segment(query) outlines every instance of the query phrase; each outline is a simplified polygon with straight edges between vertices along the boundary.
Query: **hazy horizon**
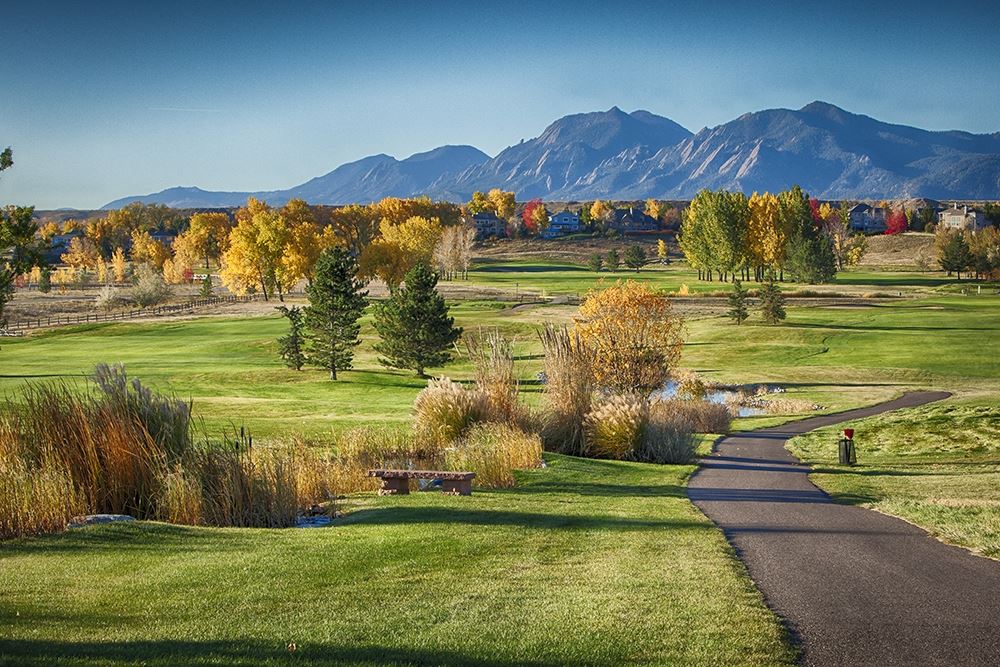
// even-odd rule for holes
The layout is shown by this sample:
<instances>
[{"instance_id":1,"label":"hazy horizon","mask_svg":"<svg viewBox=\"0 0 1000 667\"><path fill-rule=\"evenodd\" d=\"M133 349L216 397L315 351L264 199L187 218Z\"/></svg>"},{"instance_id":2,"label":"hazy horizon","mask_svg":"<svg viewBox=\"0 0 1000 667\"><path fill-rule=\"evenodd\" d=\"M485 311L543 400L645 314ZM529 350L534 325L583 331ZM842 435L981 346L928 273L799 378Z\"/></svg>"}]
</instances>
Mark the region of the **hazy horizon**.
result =
<instances>
[{"instance_id":1,"label":"hazy horizon","mask_svg":"<svg viewBox=\"0 0 1000 667\"><path fill-rule=\"evenodd\" d=\"M6 10L8 57L0 76L0 145L14 148L15 167L0 176L0 201L49 208L96 208L116 198L188 184L211 190L261 190L290 187L364 156L385 153L400 158L447 144L470 144L493 156L518 139L534 137L561 115L611 108L644 109L671 119L694 131L764 108L798 108L816 99L889 122L931 129L990 133L1000 130L1000 55L987 49L999 9L987 4L915 5L901 13L858 2L818 8L778 3L766 8L700 3L663 8L641 2L626 7L556 3L542 9L515 2L481 8L438 2L422 8L306 3L294 10L266 5L251 9L181 3L141 6L110 2L95 10L69 3L41 3Z\"/></svg>"}]
</instances>

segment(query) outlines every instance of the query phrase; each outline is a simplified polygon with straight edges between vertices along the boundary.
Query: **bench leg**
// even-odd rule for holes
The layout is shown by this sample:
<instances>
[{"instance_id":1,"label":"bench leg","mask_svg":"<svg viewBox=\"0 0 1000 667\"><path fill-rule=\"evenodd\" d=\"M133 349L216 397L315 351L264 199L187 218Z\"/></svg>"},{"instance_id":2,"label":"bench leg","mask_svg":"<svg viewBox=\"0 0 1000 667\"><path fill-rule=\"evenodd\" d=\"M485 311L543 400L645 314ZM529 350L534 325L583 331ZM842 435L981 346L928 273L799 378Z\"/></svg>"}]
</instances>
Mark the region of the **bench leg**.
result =
<instances>
[{"instance_id":1,"label":"bench leg","mask_svg":"<svg viewBox=\"0 0 1000 667\"><path fill-rule=\"evenodd\" d=\"M405 478L384 478L382 481L382 487L379 492L379 495L404 495L409 494L409 480Z\"/></svg>"},{"instance_id":2,"label":"bench leg","mask_svg":"<svg viewBox=\"0 0 1000 667\"><path fill-rule=\"evenodd\" d=\"M442 480L442 491L447 494L452 495L459 495L466 496L471 495L472 491L471 484L471 480Z\"/></svg>"}]
</instances>

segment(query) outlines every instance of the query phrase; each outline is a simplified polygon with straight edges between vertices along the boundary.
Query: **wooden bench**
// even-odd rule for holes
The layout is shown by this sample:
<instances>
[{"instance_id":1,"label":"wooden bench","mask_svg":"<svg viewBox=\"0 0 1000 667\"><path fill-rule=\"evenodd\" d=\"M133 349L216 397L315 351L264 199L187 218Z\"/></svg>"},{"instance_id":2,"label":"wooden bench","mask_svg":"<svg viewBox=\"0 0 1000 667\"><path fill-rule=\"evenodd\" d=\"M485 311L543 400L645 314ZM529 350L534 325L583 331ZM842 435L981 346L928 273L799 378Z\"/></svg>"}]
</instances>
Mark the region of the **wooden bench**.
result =
<instances>
[{"instance_id":1,"label":"wooden bench","mask_svg":"<svg viewBox=\"0 0 1000 667\"><path fill-rule=\"evenodd\" d=\"M442 492L453 495L471 495L472 491L471 486L472 480L477 474L473 472L462 472L415 470L374 469L368 471L368 476L382 479L382 487L379 492L380 495L400 495L409 493L409 479L426 479L441 480Z\"/></svg>"}]
</instances>

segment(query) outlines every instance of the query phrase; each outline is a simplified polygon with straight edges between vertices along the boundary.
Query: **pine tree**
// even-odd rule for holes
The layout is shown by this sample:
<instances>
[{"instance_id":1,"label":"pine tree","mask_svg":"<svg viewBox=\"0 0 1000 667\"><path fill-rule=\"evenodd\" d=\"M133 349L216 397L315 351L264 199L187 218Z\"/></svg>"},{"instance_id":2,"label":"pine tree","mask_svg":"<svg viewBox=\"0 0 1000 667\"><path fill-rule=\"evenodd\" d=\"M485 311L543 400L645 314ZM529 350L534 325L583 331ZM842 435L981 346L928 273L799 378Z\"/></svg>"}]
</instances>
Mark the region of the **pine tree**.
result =
<instances>
[{"instance_id":1,"label":"pine tree","mask_svg":"<svg viewBox=\"0 0 1000 667\"><path fill-rule=\"evenodd\" d=\"M729 296L730 309L726 314L737 326L749 318L748 303L748 293L743 287L741 281L734 280L733 287L733 291Z\"/></svg>"},{"instance_id":2,"label":"pine tree","mask_svg":"<svg viewBox=\"0 0 1000 667\"><path fill-rule=\"evenodd\" d=\"M606 256L605 263L610 271L617 271L620 265L620 258L617 249L613 249L609 250Z\"/></svg>"},{"instance_id":3,"label":"pine tree","mask_svg":"<svg viewBox=\"0 0 1000 667\"><path fill-rule=\"evenodd\" d=\"M329 371L331 380L337 380L337 371L351 369L355 348L359 343L360 327L359 320L365 307L367 292L362 291L364 283L357 279L357 263L342 247L325 250L316 263L313 282L307 289L309 304L304 310L304 319L306 344L305 351L308 362Z\"/></svg>"},{"instance_id":4,"label":"pine tree","mask_svg":"<svg viewBox=\"0 0 1000 667\"><path fill-rule=\"evenodd\" d=\"M768 324L777 324L784 320L786 316L784 308L784 298L779 287L775 284L773 274L761 291L761 309L764 321Z\"/></svg>"},{"instance_id":5,"label":"pine tree","mask_svg":"<svg viewBox=\"0 0 1000 667\"><path fill-rule=\"evenodd\" d=\"M199 296L202 298L209 298L213 296L213 284L211 274L206 274L202 282L202 285L200 289Z\"/></svg>"},{"instance_id":6,"label":"pine tree","mask_svg":"<svg viewBox=\"0 0 1000 667\"><path fill-rule=\"evenodd\" d=\"M288 335L278 338L279 355L288 367L298 371L302 369L306 359L304 351L304 333L303 312L298 306L289 307L281 306L276 309L289 321L289 330Z\"/></svg>"},{"instance_id":7,"label":"pine tree","mask_svg":"<svg viewBox=\"0 0 1000 667\"><path fill-rule=\"evenodd\" d=\"M633 245L626 250L624 256L624 262L627 267L634 269L638 273L646 261L646 254L642 247L638 245Z\"/></svg>"},{"instance_id":8,"label":"pine tree","mask_svg":"<svg viewBox=\"0 0 1000 667\"><path fill-rule=\"evenodd\" d=\"M591 271L600 272L602 268L603 264L603 259L600 254L593 254L588 261L588 265Z\"/></svg>"},{"instance_id":9,"label":"pine tree","mask_svg":"<svg viewBox=\"0 0 1000 667\"><path fill-rule=\"evenodd\" d=\"M373 348L382 355L378 360L383 366L415 370L419 377L424 377L424 369L431 366L439 366L451 360L453 347L463 331L454 326L454 318L448 316L448 307L436 289L438 277L427 265L420 262L406 274L404 285L394 290L390 298L376 307L374 318L374 326L382 339Z\"/></svg>"},{"instance_id":10,"label":"pine tree","mask_svg":"<svg viewBox=\"0 0 1000 667\"><path fill-rule=\"evenodd\" d=\"M46 294L51 291L51 270L47 267L42 267L40 271L38 285L38 291L41 293Z\"/></svg>"}]
</instances>

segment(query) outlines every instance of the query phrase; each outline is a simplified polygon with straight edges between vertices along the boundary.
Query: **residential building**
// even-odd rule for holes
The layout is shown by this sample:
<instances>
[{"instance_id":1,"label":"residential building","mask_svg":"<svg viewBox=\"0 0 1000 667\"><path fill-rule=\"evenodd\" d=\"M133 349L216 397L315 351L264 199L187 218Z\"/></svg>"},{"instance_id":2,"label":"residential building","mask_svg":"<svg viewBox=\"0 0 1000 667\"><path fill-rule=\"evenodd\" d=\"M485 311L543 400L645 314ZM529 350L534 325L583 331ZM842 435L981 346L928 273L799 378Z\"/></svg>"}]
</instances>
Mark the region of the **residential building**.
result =
<instances>
[{"instance_id":1,"label":"residential building","mask_svg":"<svg viewBox=\"0 0 1000 667\"><path fill-rule=\"evenodd\" d=\"M950 208L943 210L938 214L939 224L941 228L956 230L957 229L964 229L973 231L977 231L987 226L987 221L983 212L972 210L966 205L960 206L956 203Z\"/></svg>"},{"instance_id":2,"label":"residential building","mask_svg":"<svg viewBox=\"0 0 1000 667\"><path fill-rule=\"evenodd\" d=\"M613 210L611 220L609 227L623 233L653 231L658 230L658 224L656 220L642 211L633 207L626 208L617 208Z\"/></svg>"},{"instance_id":3,"label":"residential building","mask_svg":"<svg viewBox=\"0 0 1000 667\"><path fill-rule=\"evenodd\" d=\"M545 238L553 238L580 231L581 227L580 222L579 215L566 209L549 217L549 226L540 234Z\"/></svg>"},{"instance_id":4,"label":"residential building","mask_svg":"<svg viewBox=\"0 0 1000 667\"><path fill-rule=\"evenodd\" d=\"M850 209L849 213L850 225L851 230L866 233L880 233L885 232L887 212L885 208L881 207L873 207L863 203L856 205Z\"/></svg>"},{"instance_id":5,"label":"residential building","mask_svg":"<svg viewBox=\"0 0 1000 667\"><path fill-rule=\"evenodd\" d=\"M500 218L493 213L484 211L471 216L471 222L475 226L477 239L496 238L502 238L506 237L506 221Z\"/></svg>"},{"instance_id":6,"label":"residential building","mask_svg":"<svg viewBox=\"0 0 1000 667\"><path fill-rule=\"evenodd\" d=\"M67 233L53 236L45 253L46 261L51 264L58 264L61 260L61 256L67 252L71 243L74 238L80 238L84 237L84 231L81 229L76 229Z\"/></svg>"}]
</instances>

